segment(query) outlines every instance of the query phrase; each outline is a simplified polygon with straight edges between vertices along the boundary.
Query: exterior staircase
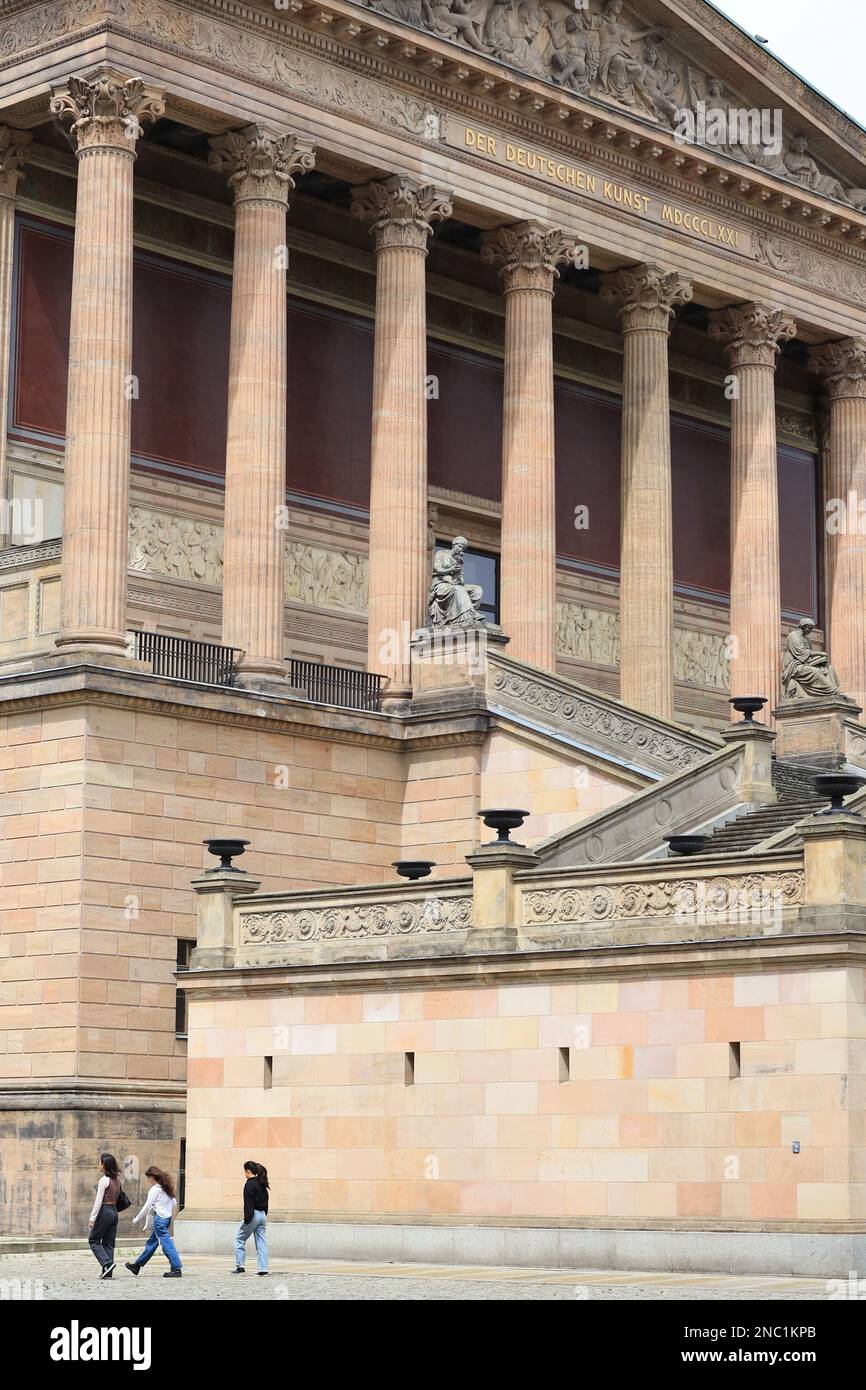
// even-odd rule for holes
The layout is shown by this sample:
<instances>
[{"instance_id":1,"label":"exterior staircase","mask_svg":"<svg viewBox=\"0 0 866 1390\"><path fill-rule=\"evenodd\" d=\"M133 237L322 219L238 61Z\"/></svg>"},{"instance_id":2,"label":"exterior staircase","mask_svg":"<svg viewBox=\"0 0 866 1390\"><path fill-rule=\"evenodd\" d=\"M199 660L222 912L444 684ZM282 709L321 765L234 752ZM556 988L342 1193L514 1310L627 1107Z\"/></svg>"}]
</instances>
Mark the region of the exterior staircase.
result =
<instances>
[{"instance_id":1,"label":"exterior staircase","mask_svg":"<svg viewBox=\"0 0 866 1390\"><path fill-rule=\"evenodd\" d=\"M814 776L827 768L811 768L774 759L772 776L778 795L778 801L748 813L715 831L706 852L732 854L745 853L806 817L826 807L827 799L816 792L814 785Z\"/></svg>"}]
</instances>

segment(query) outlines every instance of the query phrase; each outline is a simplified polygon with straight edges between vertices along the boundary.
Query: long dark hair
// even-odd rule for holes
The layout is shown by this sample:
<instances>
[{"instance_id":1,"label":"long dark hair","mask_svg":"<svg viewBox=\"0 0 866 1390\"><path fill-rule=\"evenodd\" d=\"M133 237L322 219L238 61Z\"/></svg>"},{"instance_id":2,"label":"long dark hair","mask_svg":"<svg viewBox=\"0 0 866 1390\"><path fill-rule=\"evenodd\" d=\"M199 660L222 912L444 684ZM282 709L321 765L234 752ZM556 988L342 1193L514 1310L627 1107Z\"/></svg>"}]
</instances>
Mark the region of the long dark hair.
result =
<instances>
[{"instance_id":1,"label":"long dark hair","mask_svg":"<svg viewBox=\"0 0 866 1390\"><path fill-rule=\"evenodd\" d=\"M109 1153L102 1153L99 1158L105 1173L110 1179L119 1179L119 1173L118 1164L115 1156Z\"/></svg>"},{"instance_id":2,"label":"long dark hair","mask_svg":"<svg viewBox=\"0 0 866 1390\"><path fill-rule=\"evenodd\" d=\"M244 1171L252 1172L265 1188L269 1189L268 1175L266 1167L253 1160L244 1161Z\"/></svg>"},{"instance_id":3,"label":"long dark hair","mask_svg":"<svg viewBox=\"0 0 866 1390\"><path fill-rule=\"evenodd\" d=\"M171 1176L154 1165L146 1170L145 1176L153 1179L163 1190L170 1199L176 1196L174 1185Z\"/></svg>"}]
</instances>

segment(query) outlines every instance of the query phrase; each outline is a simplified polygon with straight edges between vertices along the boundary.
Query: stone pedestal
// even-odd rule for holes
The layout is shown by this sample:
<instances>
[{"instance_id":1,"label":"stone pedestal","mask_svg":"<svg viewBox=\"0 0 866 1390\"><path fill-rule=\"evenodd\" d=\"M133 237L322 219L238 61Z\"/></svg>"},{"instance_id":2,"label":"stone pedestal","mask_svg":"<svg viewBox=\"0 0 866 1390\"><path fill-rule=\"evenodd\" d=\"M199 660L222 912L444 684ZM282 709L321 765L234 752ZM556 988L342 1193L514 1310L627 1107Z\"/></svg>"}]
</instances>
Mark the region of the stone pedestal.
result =
<instances>
[{"instance_id":1,"label":"stone pedestal","mask_svg":"<svg viewBox=\"0 0 866 1390\"><path fill-rule=\"evenodd\" d=\"M866 925L866 819L846 813L834 814L820 814L809 818L801 826L804 846L805 884L804 924L810 919L816 926L835 929L846 926L862 931Z\"/></svg>"},{"instance_id":2,"label":"stone pedestal","mask_svg":"<svg viewBox=\"0 0 866 1390\"><path fill-rule=\"evenodd\" d=\"M513 877L518 870L538 867L538 857L533 851L515 843L495 841L481 846L465 858L473 871L473 917L465 948L467 952L518 949L518 897Z\"/></svg>"},{"instance_id":3,"label":"stone pedestal","mask_svg":"<svg viewBox=\"0 0 866 1390\"><path fill-rule=\"evenodd\" d=\"M204 872L192 880L192 886L197 898L197 927L196 946L192 952L190 964L192 969L227 968L234 966L235 947L234 926L234 899L254 894L260 886L260 881L246 871L218 870Z\"/></svg>"},{"instance_id":4,"label":"stone pedestal","mask_svg":"<svg viewBox=\"0 0 866 1390\"><path fill-rule=\"evenodd\" d=\"M489 648L502 651L509 640L499 627L489 625L480 629L464 630L421 629L414 634L411 649L412 707L421 707L430 712L464 706L468 703L483 703L487 686Z\"/></svg>"},{"instance_id":5,"label":"stone pedestal","mask_svg":"<svg viewBox=\"0 0 866 1390\"><path fill-rule=\"evenodd\" d=\"M760 304L745 304L711 315L710 333L725 345L732 371L731 476L731 588L730 631L735 644L731 662L731 696L749 695L766 697L772 707L780 692L781 638L775 367L781 343L795 336L796 324L783 313Z\"/></svg>"},{"instance_id":6,"label":"stone pedestal","mask_svg":"<svg viewBox=\"0 0 866 1390\"><path fill-rule=\"evenodd\" d=\"M411 697L410 637L423 621L426 606L427 564L426 257L433 221L450 217L452 209L448 193L400 174L355 191L353 214L371 223L376 245L376 290L371 463L368 601L368 670L387 675L386 700L397 701Z\"/></svg>"},{"instance_id":7,"label":"stone pedestal","mask_svg":"<svg viewBox=\"0 0 866 1390\"><path fill-rule=\"evenodd\" d=\"M562 233L528 221L500 229L485 238L482 256L498 266L503 283L506 311L504 368L500 603L502 624L511 636L514 658L549 672L556 671L556 532L552 300L558 265L573 262L577 246Z\"/></svg>"},{"instance_id":8,"label":"stone pedestal","mask_svg":"<svg viewBox=\"0 0 866 1390\"><path fill-rule=\"evenodd\" d=\"M740 721L721 733L722 740L729 744L741 744L743 749L743 761L738 790L741 800L756 806L771 804L777 801L778 795L772 781L772 755L776 734L766 726L755 721Z\"/></svg>"},{"instance_id":9,"label":"stone pedestal","mask_svg":"<svg viewBox=\"0 0 866 1390\"><path fill-rule=\"evenodd\" d=\"M629 706L670 722L674 718L673 566L668 344L671 320L677 306L692 300L692 285L682 276L648 264L619 271L602 288L603 297L621 301L620 316L624 338L621 488L620 699Z\"/></svg>"},{"instance_id":10,"label":"stone pedestal","mask_svg":"<svg viewBox=\"0 0 866 1390\"><path fill-rule=\"evenodd\" d=\"M59 648L125 654L131 406L135 393L132 366L133 167L143 122L156 120L165 109L160 92L104 66L85 78L72 77L64 89L54 92L50 110L60 120L69 122L78 163L67 399L63 554Z\"/></svg>"},{"instance_id":11,"label":"stone pedestal","mask_svg":"<svg viewBox=\"0 0 866 1390\"><path fill-rule=\"evenodd\" d=\"M845 761L846 745L846 721L857 720L862 711L856 702L843 696L836 696L806 701L789 701L781 703L773 712L777 731L776 754L780 760L800 762L817 766L837 767Z\"/></svg>"},{"instance_id":12,"label":"stone pedestal","mask_svg":"<svg viewBox=\"0 0 866 1390\"><path fill-rule=\"evenodd\" d=\"M236 203L227 428L223 601L223 644L241 650L239 681L283 678L288 670L283 656L284 590L284 531L278 527L278 509L285 504L287 328L285 228L289 194L294 187L293 175L313 168L314 155L310 144L291 135L254 126L213 140L211 163L227 172Z\"/></svg>"}]
</instances>

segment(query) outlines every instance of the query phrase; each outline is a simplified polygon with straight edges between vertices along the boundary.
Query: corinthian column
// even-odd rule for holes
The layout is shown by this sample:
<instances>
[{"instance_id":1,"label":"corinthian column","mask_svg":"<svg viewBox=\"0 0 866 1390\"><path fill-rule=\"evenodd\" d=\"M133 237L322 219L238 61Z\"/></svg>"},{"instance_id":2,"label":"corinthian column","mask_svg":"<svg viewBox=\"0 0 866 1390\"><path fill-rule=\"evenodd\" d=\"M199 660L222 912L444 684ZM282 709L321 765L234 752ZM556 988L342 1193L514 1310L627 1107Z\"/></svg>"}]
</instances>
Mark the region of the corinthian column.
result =
<instances>
[{"instance_id":1,"label":"corinthian column","mask_svg":"<svg viewBox=\"0 0 866 1390\"><path fill-rule=\"evenodd\" d=\"M388 698L407 698L411 693L408 638L425 622L427 581L427 490L425 258L433 221L451 217L450 194L400 174L356 190L352 213L372 224L377 254L369 550L368 669L388 675Z\"/></svg>"},{"instance_id":2,"label":"corinthian column","mask_svg":"<svg viewBox=\"0 0 866 1390\"><path fill-rule=\"evenodd\" d=\"M8 389L12 316L15 201L19 182L23 176L23 167L30 155L31 134L0 125L0 549L9 545L11 531L7 461Z\"/></svg>"},{"instance_id":3,"label":"corinthian column","mask_svg":"<svg viewBox=\"0 0 866 1390\"><path fill-rule=\"evenodd\" d=\"M775 368L781 344L796 334L796 324L782 312L761 304L749 303L712 314L709 332L725 346L733 376L731 439L731 585L730 634L734 641L731 663L731 694L763 696L768 699L767 722L772 722L770 712L780 698L781 626L776 420L775 411Z\"/></svg>"},{"instance_id":4,"label":"corinthian column","mask_svg":"<svg viewBox=\"0 0 866 1390\"><path fill-rule=\"evenodd\" d=\"M828 513L825 545L829 651L844 693L866 709L866 516L866 398L866 339L847 339L810 350L810 367L823 378L828 402L830 432L826 481L827 503L838 507L838 525Z\"/></svg>"},{"instance_id":5,"label":"corinthian column","mask_svg":"<svg viewBox=\"0 0 866 1390\"><path fill-rule=\"evenodd\" d=\"M139 80L129 79L104 66L88 77L72 77L65 88L54 91L50 110L62 120L71 122L70 133L79 159L78 170L67 399L63 551L59 648L125 653L131 399L133 204L133 166L143 122L157 119L165 108L159 92Z\"/></svg>"},{"instance_id":6,"label":"corinthian column","mask_svg":"<svg viewBox=\"0 0 866 1390\"><path fill-rule=\"evenodd\" d=\"M511 639L510 653L519 660L548 671L556 670L555 630L556 554L554 402L552 303L558 265L573 262L577 247L559 230L549 230L531 221L494 231L485 238L482 256L500 267L506 306L503 416L500 623Z\"/></svg>"},{"instance_id":7,"label":"corinthian column","mask_svg":"<svg viewBox=\"0 0 866 1390\"><path fill-rule=\"evenodd\" d=\"M668 344L672 317L677 307L692 299L692 286L682 275L648 264L617 271L602 288L602 296L621 302L619 312L624 340L621 466L620 585L620 699L628 705L669 721L674 715L673 574Z\"/></svg>"},{"instance_id":8,"label":"corinthian column","mask_svg":"<svg viewBox=\"0 0 866 1390\"><path fill-rule=\"evenodd\" d=\"M278 508L285 504L286 430L286 215L295 173L308 171L315 165L312 146L293 135L251 126L212 141L211 164L227 171L234 196L235 218L226 462L223 609L223 643L244 651L238 667L241 677L282 677L287 673L283 653L284 588L284 537L278 526Z\"/></svg>"}]
</instances>

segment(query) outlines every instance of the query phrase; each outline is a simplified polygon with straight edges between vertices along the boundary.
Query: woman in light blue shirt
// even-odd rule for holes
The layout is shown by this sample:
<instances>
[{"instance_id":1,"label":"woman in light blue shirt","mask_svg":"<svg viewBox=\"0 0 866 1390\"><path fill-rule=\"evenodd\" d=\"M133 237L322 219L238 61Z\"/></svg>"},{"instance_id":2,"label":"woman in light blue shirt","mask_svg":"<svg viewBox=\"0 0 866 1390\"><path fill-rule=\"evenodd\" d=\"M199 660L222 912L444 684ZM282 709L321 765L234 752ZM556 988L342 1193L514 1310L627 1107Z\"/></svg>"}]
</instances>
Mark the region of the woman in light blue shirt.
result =
<instances>
[{"instance_id":1,"label":"woman in light blue shirt","mask_svg":"<svg viewBox=\"0 0 866 1390\"><path fill-rule=\"evenodd\" d=\"M182 1277L181 1261L170 1233L170 1226L177 1203L172 1179L168 1174L154 1166L147 1169L145 1176L153 1180L142 1209L133 1219L133 1225L144 1218L146 1230L151 1227L145 1248L135 1261L126 1263L126 1268L136 1276L160 1246L169 1261L170 1269L162 1277Z\"/></svg>"}]
</instances>

